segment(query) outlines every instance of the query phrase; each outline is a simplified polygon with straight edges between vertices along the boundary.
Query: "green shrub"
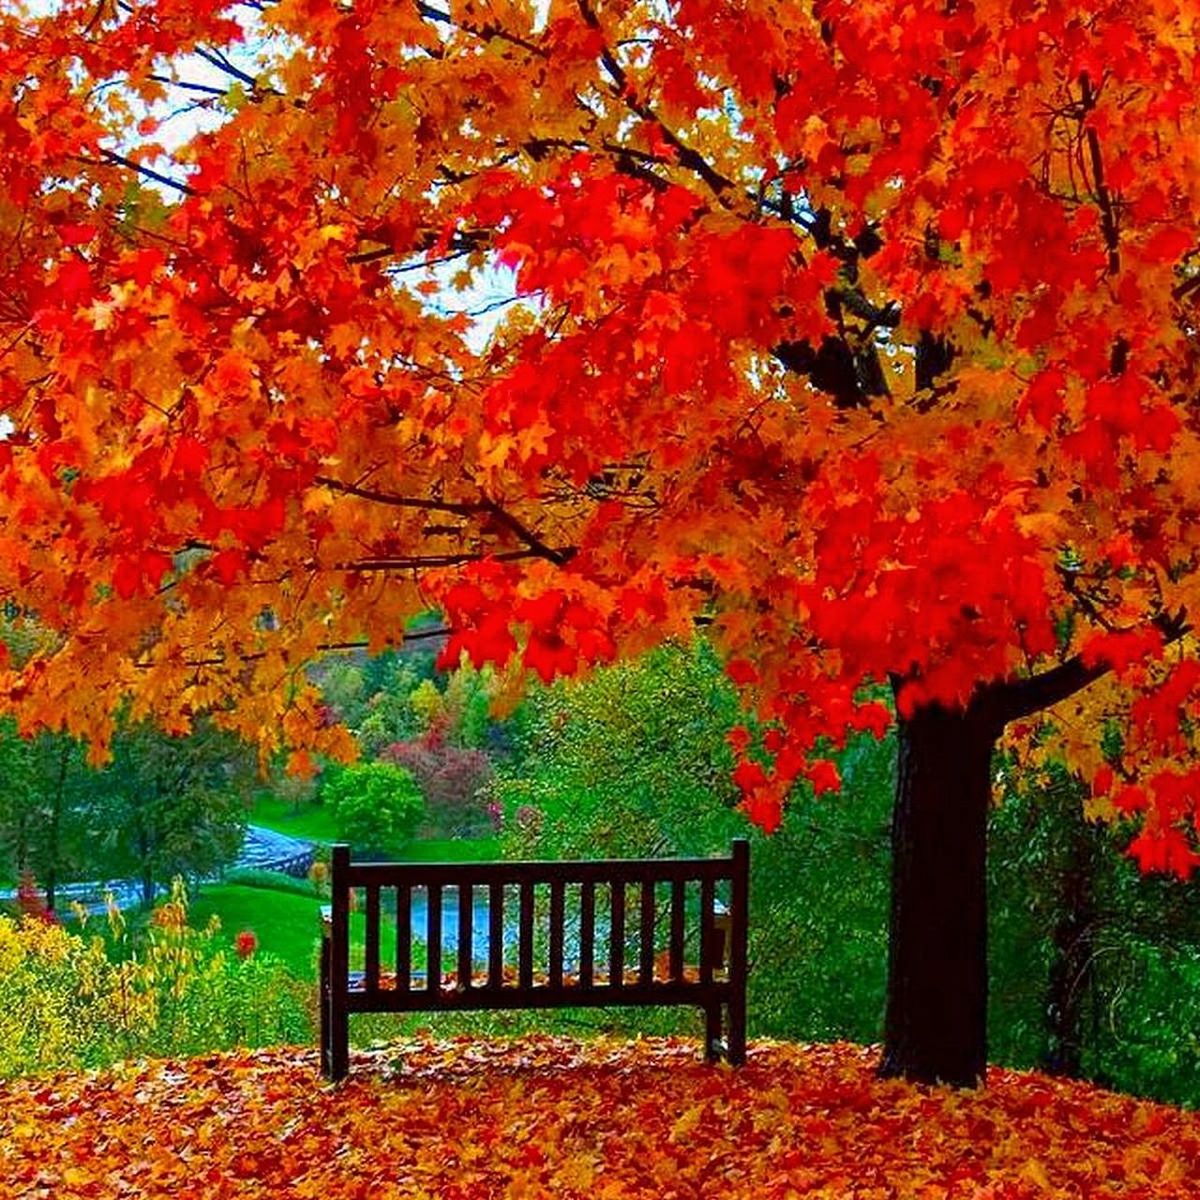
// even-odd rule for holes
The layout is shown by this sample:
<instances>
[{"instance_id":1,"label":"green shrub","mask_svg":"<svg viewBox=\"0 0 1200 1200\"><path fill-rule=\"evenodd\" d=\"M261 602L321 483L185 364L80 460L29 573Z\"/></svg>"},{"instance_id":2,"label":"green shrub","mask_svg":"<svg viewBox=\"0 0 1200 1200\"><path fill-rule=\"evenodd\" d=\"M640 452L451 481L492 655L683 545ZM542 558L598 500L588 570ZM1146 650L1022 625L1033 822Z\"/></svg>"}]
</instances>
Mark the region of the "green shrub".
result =
<instances>
[{"instance_id":1,"label":"green shrub","mask_svg":"<svg viewBox=\"0 0 1200 1200\"><path fill-rule=\"evenodd\" d=\"M223 948L217 921L200 930L187 926L187 895L178 879L170 899L155 909L145 930L132 934L115 906L110 911L106 938L89 932L85 923L80 934L37 918L0 918L0 1077L101 1066L120 1059L144 1056L182 1056L235 1047L311 1040L313 989L295 980L279 960L252 952L240 959Z\"/></svg>"},{"instance_id":2,"label":"green shrub","mask_svg":"<svg viewBox=\"0 0 1200 1200\"><path fill-rule=\"evenodd\" d=\"M280 872L251 868L233 868L223 874L221 882L225 884L234 884L274 891L282 891L307 896L320 895L322 890L313 880L311 874L303 878L293 876Z\"/></svg>"},{"instance_id":3,"label":"green shrub","mask_svg":"<svg viewBox=\"0 0 1200 1200\"><path fill-rule=\"evenodd\" d=\"M393 764L379 762L353 765L335 772L322 787L323 800L331 808L340 838L352 844L357 851L386 853L412 837L425 814L425 801L410 772Z\"/></svg>"}]
</instances>

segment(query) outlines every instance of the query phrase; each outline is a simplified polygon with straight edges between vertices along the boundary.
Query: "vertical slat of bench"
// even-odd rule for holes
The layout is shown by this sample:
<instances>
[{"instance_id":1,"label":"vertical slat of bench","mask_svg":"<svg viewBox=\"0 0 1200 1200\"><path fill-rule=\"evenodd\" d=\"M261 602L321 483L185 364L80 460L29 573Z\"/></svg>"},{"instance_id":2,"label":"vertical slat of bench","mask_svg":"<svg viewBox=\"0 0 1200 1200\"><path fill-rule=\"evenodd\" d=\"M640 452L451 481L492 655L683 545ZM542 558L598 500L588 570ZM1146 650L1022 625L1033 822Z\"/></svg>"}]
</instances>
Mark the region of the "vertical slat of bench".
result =
<instances>
[{"instance_id":1,"label":"vertical slat of bench","mask_svg":"<svg viewBox=\"0 0 1200 1200\"><path fill-rule=\"evenodd\" d=\"M458 903L457 981L460 988L467 988L471 987L473 963L473 888L471 884L461 881L458 886Z\"/></svg>"},{"instance_id":2,"label":"vertical slat of bench","mask_svg":"<svg viewBox=\"0 0 1200 1200\"><path fill-rule=\"evenodd\" d=\"M489 950L488 987L500 988L503 984L503 931L504 885L498 882L494 882L489 885Z\"/></svg>"},{"instance_id":3,"label":"vertical slat of bench","mask_svg":"<svg viewBox=\"0 0 1200 1200\"><path fill-rule=\"evenodd\" d=\"M595 883L591 880L586 880L581 883L580 916L579 987L588 988L593 987L594 979L595 909Z\"/></svg>"},{"instance_id":4,"label":"vertical slat of bench","mask_svg":"<svg viewBox=\"0 0 1200 1200\"><path fill-rule=\"evenodd\" d=\"M345 1079L349 1069L349 1047L348 1043L349 1023L348 998L349 974L349 892L346 877L350 862L349 845L337 844L331 848L331 931L329 1010L329 1077L334 1080Z\"/></svg>"},{"instance_id":5,"label":"vertical slat of bench","mask_svg":"<svg viewBox=\"0 0 1200 1200\"><path fill-rule=\"evenodd\" d=\"M380 890L378 885L368 884L366 888L366 902L364 942L365 986L367 993L373 995L378 992L380 971Z\"/></svg>"},{"instance_id":6,"label":"vertical slat of bench","mask_svg":"<svg viewBox=\"0 0 1200 1200\"><path fill-rule=\"evenodd\" d=\"M409 991L411 984L411 888L407 885L401 884L396 886L396 989L402 991Z\"/></svg>"},{"instance_id":7,"label":"vertical slat of bench","mask_svg":"<svg viewBox=\"0 0 1200 1200\"><path fill-rule=\"evenodd\" d=\"M642 882L640 901L639 968L639 982L644 985L653 982L654 955L655 889L655 881L647 879Z\"/></svg>"},{"instance_id":8,"label":"vertical slat of bench","mask_svg":"<svg viewBox=\"0 0 1200 1200\"><path fill-rule=\"evenodd\" d=\"M428 991L435 994L440 992L442 944L442 884L431 882L428 886L427 911L427 935L426 986Z\"/></svg>"},{"instance_id":9,"label":"vertical slat of bench","mask_svg":"<svg viewBox=\"0 0 1200 1200\"><path fill-rule=\"evenodd\" d=\"M330 1032L330 961L331 943L326 912L321 921L322 933L320 951L319 1016L320 1036L320 1055L321 1071L324 1076L330 1077L332 1067L330 1055L331 1051Z\"/></svg>"},{"instance_id":10,"label":"vertical slat of bench","mask_svg":"<svg viewBox=\"0 0 1200 1200\"><path fill-rule=\"evenodd\" d=\"M729 1029L727 1051L730 1064L739 1065L745 1062L749 881L749 843L746 838L734 839L732 850L733 866L731 897L731 925L729 957L729 976L731 987L729 1007Z\"/></svg>"},{"instance_id":11,"label":"vertical slat of bench","mask_svg":"<svg viewBox=\"0 0 1200 1200\"><path fill-rule=\"evenodd\" d=\"M683 978L685 947L685 892L686 882L681 876L672 880L670 923L669 962L670 979L675 982L681 982Z\"/></svg>"},{"instance_id":12,"label":"vertical slat of bench","mask_svg":"<svg viewBox=\"0 0 1200 1200\"><path fill-rule=\"evenodd\" d=\"M610 885L611 895L610 941L609 950L609 986L622 987L624 982L625 924L625 887L623 882L615 881Z\"/></svg>"},{"instance_id":13,"label":"vertical slat of bench","mask_svg":"<svg viewBox=\"0 0 1200 1200\"><path fill-rule=\"evenodd\" d=\"M713 922L714 892L714 882L711 876L706 876L701 880L700 919L700 984L711 984L713 976L714 927Z\"/></svg>"},{"instance_id":14,"label":"vertical slat of bench","mask_svg":"<svg viewBox=\"0 0 1200 1200\"><path fill-rule=\"evenodd\" d=\"M518 942L518 985L523 989L531 988L533 983L534 897L533 882L529 879L523 879L520 884L520 896Z\"/></svg>"},{"instance_id":15,"label":"vertical slat of bench","mask_svg":"<svg viewBox=\"0 0 1200 1200\"><path fill-rule=\"evenodd\" d=\"M551 988L562 987L564 934L564 883L562 879L556 878L550 882L550 902L549 919L550 923L549 942L548 983Z\"/></svg>"}]
</instances>

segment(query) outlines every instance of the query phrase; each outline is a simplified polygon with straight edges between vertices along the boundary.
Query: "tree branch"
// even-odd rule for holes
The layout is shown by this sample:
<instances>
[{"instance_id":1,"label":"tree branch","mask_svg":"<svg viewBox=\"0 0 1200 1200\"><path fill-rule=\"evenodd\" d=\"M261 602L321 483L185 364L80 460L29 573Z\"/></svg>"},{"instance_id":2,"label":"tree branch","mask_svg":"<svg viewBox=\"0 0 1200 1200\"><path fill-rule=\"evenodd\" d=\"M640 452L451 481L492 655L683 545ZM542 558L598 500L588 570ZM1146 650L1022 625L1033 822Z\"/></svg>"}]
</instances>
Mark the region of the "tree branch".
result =
<instances>
[{"instance_id":1,"label":"tree branch","mask_svg":"<svg viewBox=\"0 0 1200 1200\"><path fill-rule=\"evenodd\" d=\"M401 647L408 642L432 639L449 636L452 630L442 625L404 634L395 648ZM327 653L368 649L371 643L365 640L320 643L316 648L319 653ZM182 665L190 669L227 664L230 660L223 656L213 656L208 658L193 660L184 660ZM267 655L267 651L257 651L237 656L236 661L240 663L262 660ZM137 669L147 670L157 665L151 661L139 660L134 665Z\"/></svg>"},{"instance_id":2,"label":"tree branch","mask_svg":"<svg viewBox=\"0 0 1200 1200\"><path fill-rule=\"evenodd\" d=\"M1112 667L1103 661L1086 667L1081 657L1076 655L1056 667L1029 678L993 685L986 690L992 694L999 719L1004 724L1029 716L1064 700L1104 676Z\"/></svg>"},{"instance_id":3,"label":"tree branch","mask_svg":"<svg viewBox=\"0 0 1200 1200\"><path fill-rule=\"evenodd\" d=\"M439 235L427 231L415 245L401 250L389 245L347 255L346 262L353 264L367 263L385 258L412 255L427 251L437 244ZM451 238L447 250L452 252L448 257L431 260L413 267L433 265L484 247L490 235L486 230L456 232ZM376 240L371 236L364 240Z\"/></svg>"},{"instance_id":4,"label":"tree branch","mask_svg":"<svg viewBox=\"0 0 1200 1200\"><path fill-rule=\"evenodd\" d=\"M143 176L188 196L198 196L198 192L188 184L160 173L113 151L102 150L103 160L109 164L123 166ZM95 160L84 158L79 160L95 166Z\"/></svg>"},{"instance_id":5,"label":"tree branch","mask_svg":"<svg viewBox=\"0 0 1200 1200\"><path fill-rule=\"evenodd\" d=\"M990 685L985 691L985 703L990 705L1002 724L1028 717L1068 698L1110 672L1112 665L1103 661L1087 666L1078 654L1053 668L1029 678ZM1162 615L1151 622L1163 635L1165 646L1181 639L1191 628L1186 619L1186 610L1181 609L1175 616Z\"/></svg>"},{"instance_id":6,"label":"tree branch","mask_svg":"<svg viewBox=\"0 0 1200 1200\"><path fill-rule=\"evenodd\" d=\"M1090 126L1086 129L1086 135L1097 203L1101 213L1101 227L1108 254L1108 272L1114 275L1119 272L1120 266L1118 234L1112 200L1104 181L1103 165L1098 134L1094 127ZM1080 75L1081 95L1084 115L1095 107L1097 95L1092 89L1087 71Z\"/></svg>"},{"instance_id":7,"label":"tree branch","mask_svg":"<svg viewBox=\"0 0 1200 1200\"><path fill-rule=\"evenodd\" d=\"M440 512L466 517L487 515L516 535L528 548L532 555L543 558L558 566L564 566L576 553L575 547L553 548L531 529L497 502L487 498L473 502L452 502L423 497L411 497L365 488L326 476L316 476L314 482L344 494L393 507ZM448 563L429 564L425 559L406 559L401 561L420 562L424 565L452 565ZM525 552L510 552L523 557L531 556ZM496 558L504 558L505 554L497 554ZM484 555L473 555L473 559Z\"/></svg>"},{"instance_id":8,"label":"tree branch","mask_svg":"<svg viewBox=\"0 0 1200 1200\"><path fill-rule=\"evenodd\" d=\"M606 43L601 52L601 61L612 82L612 91L637 116L655 126L662 140L675 150L679 164L699 175L722 204L726 203L723 193L733 187L733 182L718 171L697 151L683 142L673 130L648 106L640 102L630 93L627 75ZM580 12L585 23L598 32L603 32L599 19L587 0L577 0Z\"/></svg>"},{"instance_id":9,"label":"tree branch","mask_svg":"<svg viewBox=\"0 0 1200 1200\"><path fill-rule=\"evenodd\" d=\"M512 532L535 553L558 566L565 566L577 552L575 547L567 547L560 549L555 549L544 542L517 518L493 501L487 500L483 504L484 510Z\"/></svg>"},{"instance_id":10,"label":"tree branch","mask_svg":"<svg viewBox=\"0 0 1200 1200\"><path fill-rule=\"evenodd\" d=\"M520 47L539 57L548 57L547 51L542 47L517 34L512 33L495 24L474 25L455 18L450 12L438 9L422 0L417 0L416 7L418 14L424 19L456 28L486 41L496 38Z\"/></svg>"},{"instance_id":11,"label":"tree branch","mask_svg":"<svg viewBox=\"0 0 1200 1200\"><path fill-rule=\"evenodd\" d=\"M426 497L409 497L362 487L330 477L318 475L314 478L314 482L335 491L369 501L394 507L442 512L462 516L471 516L487 510L487 506L479 502L471 503L449 502Z\"/></svg>"},{"instance_id":12,"label":"tree branch","mask_svg":"<svg viewBox=\"0 0 1200 1200\"><path fill-rule=\"evenodd\" d=\"M323 569L350 572L378 572L432 569L456 566L488 559L501 563L548 556L532 547L520 550L496 552L470 552L420 555L354 560L334 563Z\"/></svg>"},{"instance_id":13,"label":"tree branch","mask_svg":"<svg viewBox=\"0 0 1200 1200\"><path fill-rule=\"evenodd\" d=\"M182 80L178 80L162 74L152 74L148 77L155 82L216 97L224 97L228 95L227 90L205 84Z\"/></svg>"}]
</instances>

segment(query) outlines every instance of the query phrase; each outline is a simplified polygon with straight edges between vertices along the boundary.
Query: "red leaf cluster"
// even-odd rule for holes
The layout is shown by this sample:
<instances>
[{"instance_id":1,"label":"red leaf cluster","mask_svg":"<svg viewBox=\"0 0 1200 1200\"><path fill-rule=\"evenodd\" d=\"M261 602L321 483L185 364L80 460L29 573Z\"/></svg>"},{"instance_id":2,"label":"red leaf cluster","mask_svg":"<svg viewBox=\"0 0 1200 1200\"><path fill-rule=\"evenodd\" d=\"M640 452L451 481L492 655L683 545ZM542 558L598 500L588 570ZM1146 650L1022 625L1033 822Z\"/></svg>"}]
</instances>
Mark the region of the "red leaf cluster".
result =
<instances>
[{"instance_id":1,"label":"red leaf cluster","mask_svg":"<svg viewBox=\"0 0 1200 1200\"><path fill-rule=\"evenodd\" d=\"M1110 1093L1086 1084L993 1068L988 1092L964 1093L876 1079L871 1050L849 1045L753 1044L744 1069L704 1065L692 1040L587 1041L532 1036L509 1042L469 1039L412 1041L352 1055L352 1078L337 1088L320 1083L314 1051L283 1049L129 1066L97 1074L21 1080L0 1086L0 1195L30 1200L291 1198L489 1200L503 1196L540 1200L659 1200L666 1196L767 1200L907 1197L944 1200L1187 1200L1200 1170L1200 1118L1191 1113Z\"/></svg>"},{"instance_id":2,"label":"red leaf cluster","mask_svg":"<svg viewBox=\"0 0 1200 1200\"><path fill-rule=\"evenodd\" d=\"M1105 758L1095 732L1120 726L1123 782L1144 788L1142 861L1184 864L1200 808L1149 782L1168 760L1200 755L1199 677L1164 680L1167 642L1195 660L1184 616L1200 612L1200 429L1193 410L1200 363L1196 144L1200 144L1196 15L1184 0L998 3L676 0L671 4L340 4L80 3L0 11L0 599L47 632L40 652L0 670L0 705L29 730L64 727L104 747L124 703L178 731L206 710L274 751L352 754L346 731L322 722L303 664L328 646L396 644L413 616L439 603L452 626L442 661L496 662L549 681L706 625L772 742L740 775L747 810L770 827L795 780L833 787L827 747L885 719L871 693L892 682L900 716L1071 671L1078 685L1109 676L1080 737L1075 713L1052 707L1068 764L1090 780ZM191 99L207 117L169 149L147 139ZM219 83L192 78L197 57Z\"/></svg>"}]
</instances>

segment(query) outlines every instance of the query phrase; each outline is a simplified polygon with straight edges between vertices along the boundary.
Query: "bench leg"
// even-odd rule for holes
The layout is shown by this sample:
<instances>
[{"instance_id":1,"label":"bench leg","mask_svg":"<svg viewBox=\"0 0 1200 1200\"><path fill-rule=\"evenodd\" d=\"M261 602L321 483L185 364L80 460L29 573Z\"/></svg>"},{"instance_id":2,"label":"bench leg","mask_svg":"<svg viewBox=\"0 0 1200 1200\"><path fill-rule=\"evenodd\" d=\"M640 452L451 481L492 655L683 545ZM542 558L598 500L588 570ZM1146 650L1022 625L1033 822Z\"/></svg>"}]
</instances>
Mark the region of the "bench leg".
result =
<instances>
[{"instance_id":1,"label":"bench leg","mask_svg":"<svg viewBox=\"0 0 1200 1200\"><path fill-rule=\"evenodd\" d=\"M336 1003L337 998L333 997L334 1002L330 1006L329 1018L330 1024L330 1063L329 1078L334 1081L344 1080L349 1072L349 1050L348 1041L349 1029L348 1012L344 1006L344 1001L340 1004Z\"/></svg>"},{"instance_id":2,"label":"bench leg","mask_svg":"<svg viewBox=\"0 0 1200 1200\"><path fill-rule=\"evenodd\" d=\"M319 1030L320 1066L321 1074L326 1078L332 1078L330 1003L330 944L327 938L322 940L320 954L318 1007L319 1011Z\"/></svg>"},{"instance_id":3,"label":"bench leg","mask_svg":"<svg viewBox=\"0 0 1200 1200\"><path fill-rule=\"evenodd\" d=\"M721 1005L719 1002L708 1005L705 1010L705 1060L711 1063L718 1061L720 1054L721 1032Z\"/></svg>"},{"instance_id":4,"label":"bench leg","mask_svg":"<svg viewBox=\"0 0 1200 1200\"><path fill-rule=\"evenodd\" d=\"M320 1035L321 1071L325 1078L335 1081L344 1079L349 1072L348 1017L344 995L339 996L331 984L332 966L330 941L326 940L322 943L321 955L319 1008L320 1006Z\"/></svg>"},{"instance_id":5,"label":"bench leg","mask_svg":"<svg viewBox=\"0 0 1200 1200\"><path fill-rule=\"evenodd\" d=\"M732 1065L739 1066L744 1064L746 1049L746 1005L744 996L735 996L728 1005L728 1035L727 1052L728 1060Z\"/></svg>"}]
</instances>

